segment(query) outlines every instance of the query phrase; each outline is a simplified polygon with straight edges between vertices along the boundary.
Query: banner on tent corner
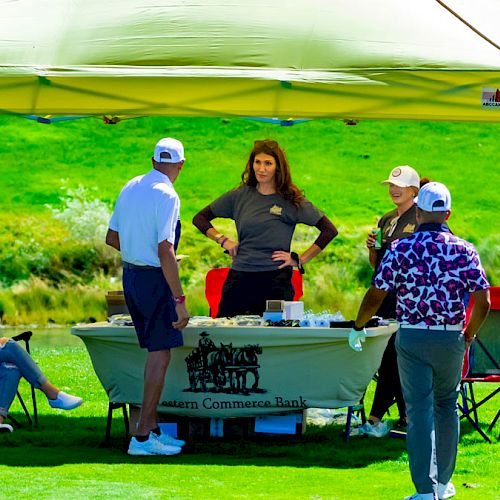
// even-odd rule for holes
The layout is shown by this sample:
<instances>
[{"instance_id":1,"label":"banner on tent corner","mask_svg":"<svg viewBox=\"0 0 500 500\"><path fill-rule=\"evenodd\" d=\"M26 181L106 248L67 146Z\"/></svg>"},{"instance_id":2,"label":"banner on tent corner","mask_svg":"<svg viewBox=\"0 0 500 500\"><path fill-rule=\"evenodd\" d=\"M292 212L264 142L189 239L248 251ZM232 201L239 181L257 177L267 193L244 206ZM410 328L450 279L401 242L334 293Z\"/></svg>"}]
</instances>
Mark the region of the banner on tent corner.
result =
<instances>
[{"instance_id":1,"label":"banner on tent corner","mask_svg":"<svg viewBox=\"0 0 500 500\"><path fill-rule=\"evenodd\" d=\"M496 107L500 108L500 88L495 89L489 88L482 88L482 96L481 103L483 108L492 108Z\"/></svg>"}]
</instances>

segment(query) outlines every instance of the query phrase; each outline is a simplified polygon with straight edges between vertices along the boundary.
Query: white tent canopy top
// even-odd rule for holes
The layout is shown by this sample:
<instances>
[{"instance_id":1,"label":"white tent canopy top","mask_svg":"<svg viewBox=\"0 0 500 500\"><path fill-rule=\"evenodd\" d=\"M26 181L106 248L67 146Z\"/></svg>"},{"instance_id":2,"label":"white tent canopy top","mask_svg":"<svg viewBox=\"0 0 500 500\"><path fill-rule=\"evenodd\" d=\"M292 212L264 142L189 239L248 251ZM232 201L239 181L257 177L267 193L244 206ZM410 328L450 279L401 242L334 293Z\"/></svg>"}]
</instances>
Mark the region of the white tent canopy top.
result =
<instances>
[{"instance_id":1,"label":"white tent canopy top","mask_svg":"<svg viewBox=\"0 0 500 500\"><path fill-rule=\"evenodd\" d=\"M399 0L240 0L183 1L97 0L0 0L0 114L107 115L249 116L290 118L419 119L500 121L500 1L421 0L412 3Z\"/></svg>"}]
</instances>

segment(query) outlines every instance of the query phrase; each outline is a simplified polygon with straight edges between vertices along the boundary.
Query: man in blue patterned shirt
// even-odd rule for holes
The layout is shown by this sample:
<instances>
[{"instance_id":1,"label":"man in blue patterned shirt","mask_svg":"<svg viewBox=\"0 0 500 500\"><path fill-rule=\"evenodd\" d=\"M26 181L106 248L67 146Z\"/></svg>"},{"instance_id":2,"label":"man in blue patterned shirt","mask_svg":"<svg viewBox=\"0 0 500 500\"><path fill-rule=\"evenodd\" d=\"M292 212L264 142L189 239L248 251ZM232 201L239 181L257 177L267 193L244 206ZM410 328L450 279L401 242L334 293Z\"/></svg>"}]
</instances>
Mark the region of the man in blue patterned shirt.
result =
<instances>
[{"instance_id":1,"label":"man in blue patterned shirt","mask_svg":"<svg viewBox=\"0 0 500 500\"><path fill-rule=\"evenodd\" d=\"M404 500L428 500L452 498L456 491L450 480L455 466L459 433L459 419L456 405L465 348L475 337L489 310L489 285L476 250L472 244L451 234L444 222L450 216L451 196L445 185L433 181L425 185L418 194L417 211L418 228L414 234L393 242L383 259L362 302L354 327L349 336L349 342L352 348L359 351L364 335L364 325L373 315L388 292L395 289L397 296L396 313L400 326L396 341L399 369L408 418L407 442L411 476L417 492ZM464 296L470 292L474 304L469 322L464 328L465 313Z\"/></svg>"}]
</instances>

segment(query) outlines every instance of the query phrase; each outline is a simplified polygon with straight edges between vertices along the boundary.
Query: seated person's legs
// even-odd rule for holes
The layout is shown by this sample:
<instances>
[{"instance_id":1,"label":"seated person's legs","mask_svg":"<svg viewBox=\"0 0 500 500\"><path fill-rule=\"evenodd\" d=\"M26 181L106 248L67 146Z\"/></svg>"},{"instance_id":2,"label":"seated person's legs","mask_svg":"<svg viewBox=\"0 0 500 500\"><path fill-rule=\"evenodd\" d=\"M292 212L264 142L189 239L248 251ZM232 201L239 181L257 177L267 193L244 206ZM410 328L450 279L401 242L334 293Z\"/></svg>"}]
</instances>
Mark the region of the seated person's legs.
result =
<instances>
[{"instance_id":1,"label":"seated person's legs","mask_svg":"<svg viewBox=\"0 0 500 500\"><path fill-rule=\"evenodd\" d=\"M26 379L32 386L42 391L47 397L51 407L60 409L69 410L73 409L81 405L83 401L81 398L67 394L60 390L50 382L40 369L37 364L26 351L16 342L5 337L0 339L0 362L6 362L14 365L18 368L20 375Z\"/></svg>"},{"instance_id":2,"label":"seated person's legs","mask_svg":"<svg viewBox=\"0 0 500 500\"><path fill-rule=\"evenodd\" d=\"M0 432L12 432L13 428L8 424L4 423L6 417L7 417L9 409L16 395L21 374L19 370L14 364L5 362L0 364Z\"/></svg>"}]
</instances>

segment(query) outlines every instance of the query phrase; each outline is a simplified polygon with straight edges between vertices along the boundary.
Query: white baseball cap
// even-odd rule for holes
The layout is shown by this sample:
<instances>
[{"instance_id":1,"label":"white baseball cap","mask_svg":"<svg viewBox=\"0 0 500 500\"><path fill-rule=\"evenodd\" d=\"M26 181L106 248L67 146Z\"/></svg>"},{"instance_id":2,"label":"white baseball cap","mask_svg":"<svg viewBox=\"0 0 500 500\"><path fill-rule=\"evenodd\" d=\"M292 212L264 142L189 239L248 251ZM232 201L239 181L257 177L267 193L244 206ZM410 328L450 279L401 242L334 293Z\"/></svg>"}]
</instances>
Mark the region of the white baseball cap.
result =
<instances>
[{"instance_id":1,"label":"white baseball cap","mask_svg":"<svg viewBox=\"0 0 500 500\"><path fill-rule=\"evenodd\" d=\"M417 205L421 210L429 212L445 212L451 210L451 195L448 189L444 184L437 182L429 182L420 189L417 200Z\"/></svg>"},{"instance_id":2,"label":"white baseball cap","mask_svg":"<svg viewBox=\"0 0 500 500\"><path fill-rule=\"evenodd\" d=\"M420 179L418 173L411 167L406 165L395 167L391 172L389 178L380 184L386 184L390 183L400 187L408 187L412 186L418 188L420 187Z\"/></svg>"},{"instance_id":3,"label":"white baseball cap","mask_svg":"<svg viewBox=\"0 0 500 500\"><path fill-rule=\"evenodd\" d=\"M176 139L172 138L163 138L155 146L153 159L157 162L162 163L178 163L185 160L184 155L184 148L182 143Z\"/></svg>"}]
</instances>

